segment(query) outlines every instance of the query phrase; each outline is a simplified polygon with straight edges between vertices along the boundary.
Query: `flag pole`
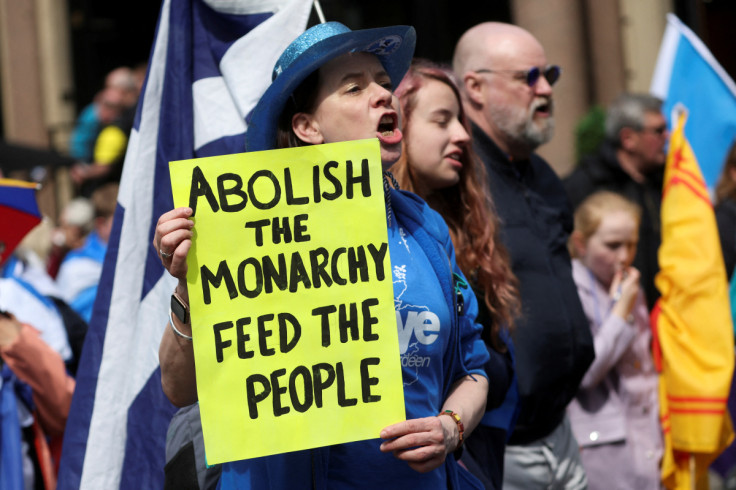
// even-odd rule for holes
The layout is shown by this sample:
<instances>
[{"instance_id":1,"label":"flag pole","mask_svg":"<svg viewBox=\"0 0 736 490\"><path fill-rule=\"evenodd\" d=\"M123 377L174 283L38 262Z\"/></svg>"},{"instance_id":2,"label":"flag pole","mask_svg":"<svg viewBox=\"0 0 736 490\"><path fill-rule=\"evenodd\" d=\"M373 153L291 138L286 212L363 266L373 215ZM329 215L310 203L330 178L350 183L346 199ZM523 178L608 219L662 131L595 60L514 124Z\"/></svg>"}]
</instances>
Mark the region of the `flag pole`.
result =
<instances>
[{"instance_id":1,"label":"flag pole","mask_svg":"<svg viewBox=\"0 0 736 490\"><path fill-rule=\"evenodd\" d=\"M313 5L318 17L320 21L320 23L325 23L326 21L322 10L321 5L319 0L313 0Z\"/></svg>"},{"instance_id":2,"label":"flag pole","mask_svg":"<svg viewBox=\"0 0 736 490\"><path fill-rule=\"evenodd\" d=\"M690 453L689 461L690 485L691 490L697 490L696 462L695 459L694 454Z\"/></svg>"}]
</instances>

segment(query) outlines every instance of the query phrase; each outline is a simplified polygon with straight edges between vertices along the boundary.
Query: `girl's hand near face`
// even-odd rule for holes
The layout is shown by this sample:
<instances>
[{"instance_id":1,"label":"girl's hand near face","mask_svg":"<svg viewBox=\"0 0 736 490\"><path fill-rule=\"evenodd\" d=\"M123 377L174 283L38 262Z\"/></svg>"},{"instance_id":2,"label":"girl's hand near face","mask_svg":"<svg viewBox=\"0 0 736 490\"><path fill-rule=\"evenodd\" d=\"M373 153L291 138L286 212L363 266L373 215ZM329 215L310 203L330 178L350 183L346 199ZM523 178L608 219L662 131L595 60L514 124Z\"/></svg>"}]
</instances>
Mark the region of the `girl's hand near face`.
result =
<instances>
[{"instance_id":1,"label":"girl's hand near face","mask_svg":"<svg viewBox=\"0 0 736 490\"><path fill-rule=\"evenodd\" d=\"M635 268L630 267L617 272L614 276L611 286L610 295L616 302L613 307L612 312L624 319L627 319L631 313L640 288L640 272Z\"/></svg>"}]
</instances>

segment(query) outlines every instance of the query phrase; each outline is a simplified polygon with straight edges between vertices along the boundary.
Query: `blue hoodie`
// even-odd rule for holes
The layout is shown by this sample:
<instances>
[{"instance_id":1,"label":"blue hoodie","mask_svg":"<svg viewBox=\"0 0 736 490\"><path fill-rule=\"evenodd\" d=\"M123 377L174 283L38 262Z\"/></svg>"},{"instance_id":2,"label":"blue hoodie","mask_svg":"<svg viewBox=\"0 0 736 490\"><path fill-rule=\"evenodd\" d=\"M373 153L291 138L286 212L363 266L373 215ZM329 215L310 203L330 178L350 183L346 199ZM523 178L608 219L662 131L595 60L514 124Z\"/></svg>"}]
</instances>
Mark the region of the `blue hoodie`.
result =
<instances>
[{"instance_id":1,"label":"blue hoodie","mask_svg":"<svg viewBox=\"0 0 736 490\"><path fill-rule=\"evenodd\" d=\"M438 415L453 383L468 374L485 376L483 366L490 356L481 337L482 327L475 322L478 307L473 291L456 286L465 280L455 261L454 251L447 227L442 218L420 199L411 193L391 189L391 207L393 216L389 228L389 248L391 259L407 419ZM219 489L250 489L352 488L379 487L383 489L396 488L482 488L479 482L465 470L461 469L453 457L448 457L444 465L428 473L418 473L392 455L379 452L380 439L369 440L224 464ZM458 315L458 304L462 304L462 314Z\"/></svg>"}]
</instances>

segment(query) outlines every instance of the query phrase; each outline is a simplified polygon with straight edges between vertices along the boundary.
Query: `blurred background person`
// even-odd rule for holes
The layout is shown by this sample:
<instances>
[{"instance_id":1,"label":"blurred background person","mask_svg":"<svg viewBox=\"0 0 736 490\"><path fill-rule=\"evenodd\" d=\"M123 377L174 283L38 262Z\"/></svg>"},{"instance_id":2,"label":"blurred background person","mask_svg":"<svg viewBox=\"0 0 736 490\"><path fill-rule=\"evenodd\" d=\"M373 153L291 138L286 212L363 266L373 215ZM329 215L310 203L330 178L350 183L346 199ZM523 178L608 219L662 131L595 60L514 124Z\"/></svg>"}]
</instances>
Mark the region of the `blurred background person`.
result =
<instances>
[{"instance_id":1,"label":"blurred background person","mask_svg":"<svg viewBox=\"0 0 736 490\"><path fill-rule=\"evenodd\" d=\"M641 274L631 265L636 252L641 211L636 204L613 192L599 191L586 198L575 212L575 227L569 242L573 263L573 275L594 339L596 357L582 380L578 393L568 408L573 431L581 448L581 457L587 474L589 489L623 489L656 490L661 488L660 462L663 452L663 438L659 421L658 378L651 351L652 336L644 296L639 283Z\"/></svg>"},{"instance_id":2,"label":"blurred background person","mask_svg":"<svg viewBox=\"0 0 736 490\"><path fill-rule=\"evenodd\" d=\"M75 384L73 378L67 374L65 362L71 360L72 354L62 317L53 300L38 290L28 281L27 266L14 255L10 255L14 247L7 245L0 261L0 352L1 359L0 410L0 489L55 489L56 471L60 455L61 441ZM29 223L40 218L35 202L35 187L4 181L0 184L0 194L11 195L17 207L0 206L0 244L13 243L12 236L28 232L29 227L17 228L26 216ZM21 205L27 198L32 206Z\"/></svg>"},{"instance_id":3,"label":"blurred background person","mask_svg":"<svg viewBox=\"0 0 736 490\"><path fill-rule=\"evenodd\" d=\"M113 219L117 201L118 183L109 183L97 189L93 194L91 199L95 215L93 229L86 237L82 246L70 251L62 262L56 280L63 299L87 322L90 320L99 282L108 242L112 228Z\"/></svg>"},{"instance_id":4,"label":"blurred background person","mask_svg":"<svg viewBox=\"0 0 736 490\"><path fill-rule=\"evenodd\" d=\"M94 145L98 135L103 126L112 122L120 115L125 108L126 94L117 87L104 87L95 96L93 101L80 112L70 137L69 150L70 156L78 161L90 163L93 161Z\"/></svg>"},{"instance_id":5,"label":"blurred background person","mask_svg":"<svg viewBox=\"0 0 736 490\"><path fill-rule=\"evenodd\" d=\"M148 63L145 61L141 61L143 62L138 63L133 67L132 72L134 82L137 93L137 97L141 97L143 86L147 72L148 67Z\"/></svg>"},{"instance_id":6,"label":"blurred background person","mask_svg":"<svg viewBox=\"0 0 736 490\"><path fill-rule=\"evenodd\" d=\"M83 158L80 151L80 162L71 167L69 174L83 196L90 197L96 188L108 182L119 182L128 141L142 84L140 66L134 70L127 67L120 67L110 71L105 80L105 87L101 93L99 102L90 116L87 108L83 109L70 141L70 152L74 155L83 147ZM86 124L81 123L88 120Z\"/></svg>"},{"instance_id":7,"label":"blurred background person","mask_svg":"<svg viewBox=\"0 0 736 490\"><path fill-rule=\"evenodd\" d=\"M137 103L140 90L139 83L139 75L135 70L125 66L121 66L110 71L105 78L105 87L115 88L121 91L123 95L123 105L124 109L128 109L134 107Z\"/></svg>"},{"instance_id":8,"label":"blurred background person","mask_svg":"<svg viewBox=\"0 0 736 490\"><path fill-rule=\"evenodd\" d=\"M499 238L499 222L487 187L485 169L477 159L470 143L469 124L464 113L458 87L450 70L425 60L415 60L396 91L401 107L404 141L402 156L391 169L402 188L417 193L446 220L456 252L458 263L471 284L479 301L478 321L483 324L483 338L492 357L484 368L493 385L488 394L485 417L465 444L466 452L461 461L489 488L501 488L504 450L508 434L513 427L513 416L518 398L511 402L507 417L500 416L498 409L507 397L515 379L511 340L508 332L519 309L519 303L516 279L511 270L508 255Z\"/></svg>"},{"instance_id":9,"label":"blurred background person","mask_svg":"<svg viewBox=\"0 0 736 490\"><path fill-rule=\"evenodd\" d=\"M42 333L29 323L19 321L12 313L0 310L0 356L3 362L0 395L4 409L0 417L2 436L3 466L0 470L0 487L10 490L33 489L54 490L63 434L75 386L75 379L68 374L63 358L43 340ZM29 308L30 304L16 304L12 309L16 311ZM12 451L12 455L6 453Z\"/></svg>"},{"instance_id":10,"label":"blurred background person","mask_svg":"<svg viewBox=\"0 0 736 490\"><path fill-rule=\"evenodd\" d=\"M51 239L51 247L46 264L46 270L52 278L56 277L62 261L69 251L82 247L87 236L94 228L95 211L91 202L87 198L79 197L69 202L64 208L60 216L58 226L54 229Z\"/></svg>"},{"instance_id":11,"label":"blurred background person","mask_svg":"<svg viewBox=\"0 0 736 490\"><path fill-rule=\"evenodd\" d=\"M46 262L51 248L51 238L55 228L49 218L43 217L40 223L27 233L12 254L5 262L1 270L5 276L13 276L27 282L44 295L49 296L58 296L58 290L53 279L46 271Z\"/></svg>"},{"instance_id":12,"label":"blurred background person","mask_svg":"<svg viewBox=\"0 0 736 490\"><path fill-rule=\"evenodd\" d=\"M56 282L47 271L47 261L53 246L51 237L55 231L47 218L42 218L38 224L25 234L24 238L4 261L0 257L0 277L8 280L3 283L8 290L5 298L0 298L0 309L4 308L17 314L19 321L33 325L43 333L45 342L61 353L68 372L75 377L88 327L88 323L77 314L62 297L63 296ZM0 228L4 228L2 233L7 233L14 225L6 223L0 211ZM17 300L31 307L20 309L10 308ZM0 193L8 189L0 184ZM0 244L5 240L0 234Z\"/></svg>"},{"instance_id":13,"label":"blurred background person","mask_svg":"<svg viewBox=\"0 0 736 490\"><path fill-rule=\"evenodd\" d=\"M732 321L736 332L736 277L733 272L736 265L736 140L728 153L715 190L715 214L726 273L730 282L729 295ZM719 457L713 464L711 468L720 474L727 482L726 488L736 488L736 444L732 443ZM732 419L736 419L736 377L734 377L728 402L728 409Z\"/></svg>"},{"instance_id":14,"label":"blurred background person","mask_svg":"<svg viewBox=\"0 0 736 490\"><path fill-rule=\"evenodd\" d=\"M730 148L720 177L715 191L716 203L715 212L725 264L727 277L731 280L736 264L736 141Z\"/></svg>"},{"instance_id":15,"label":"blurred background person","mask_svg":"<svg viewBox=\"0 0 736 490\"><path fill-rule=\"evenodd\" d=\"M607 110L605 122L605 140L596 154L586 156L563 182L573 210L589 195L598 190L607 190L619 193L641 206L642 212L639 233L639 244L633 264L640 272L648 307L651 311L660 294L654 284L654 278L659 270L657 254L661 240L660 208L668 137L667 122L661 111L662 101L654 96L643 94L624 93L617 97Z\"/></svg>"}]
</instances>

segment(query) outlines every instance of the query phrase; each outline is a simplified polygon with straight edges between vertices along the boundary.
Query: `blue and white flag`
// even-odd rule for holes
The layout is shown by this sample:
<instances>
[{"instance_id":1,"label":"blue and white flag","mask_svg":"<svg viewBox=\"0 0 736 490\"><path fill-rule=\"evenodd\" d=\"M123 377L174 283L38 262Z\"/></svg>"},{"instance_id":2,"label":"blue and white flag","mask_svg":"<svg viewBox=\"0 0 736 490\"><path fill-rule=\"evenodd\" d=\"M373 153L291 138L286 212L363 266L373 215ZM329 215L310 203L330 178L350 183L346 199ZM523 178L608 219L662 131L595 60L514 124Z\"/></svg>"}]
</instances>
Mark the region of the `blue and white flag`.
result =
<instances>
[{"instance_id":1,"label":"blue and white flag","mask_svg":"<svg viewBox=\"0 0 736 490\"><path fill-rule=\"evenodd\" d=\"M161 392L158 347L168 319L168 303L176 281L166 273L150 243L159 216L173 207L168 168L169 161L244 151L245 119L271 81L271 71L279 55L291 41L305 30L313 0L165 0L162 6L147 75L127 151L113 227L98 294L77 377L77 385L66 429L58 488L63 489L111 489L115 488L158 489L163 488L166 430L175 409Z\"/></svg>"},{"instance_id":2,"label":"blue and white flag","mask_svg":"<svg viewBox=\"0 0 736 490\"><path fill-rule=\"evenodd\" d=\"M716 60L702 41L673 14L668 14L666 27L650 89L652 94L664 100L663 112L669 121L669 128L674 127L671 115L676 104L683 104L688 112L688 122L685 133L697 158L709 189L715 188L728 150L736 137L736 85Z\"/></svg>"}]
</instances>

